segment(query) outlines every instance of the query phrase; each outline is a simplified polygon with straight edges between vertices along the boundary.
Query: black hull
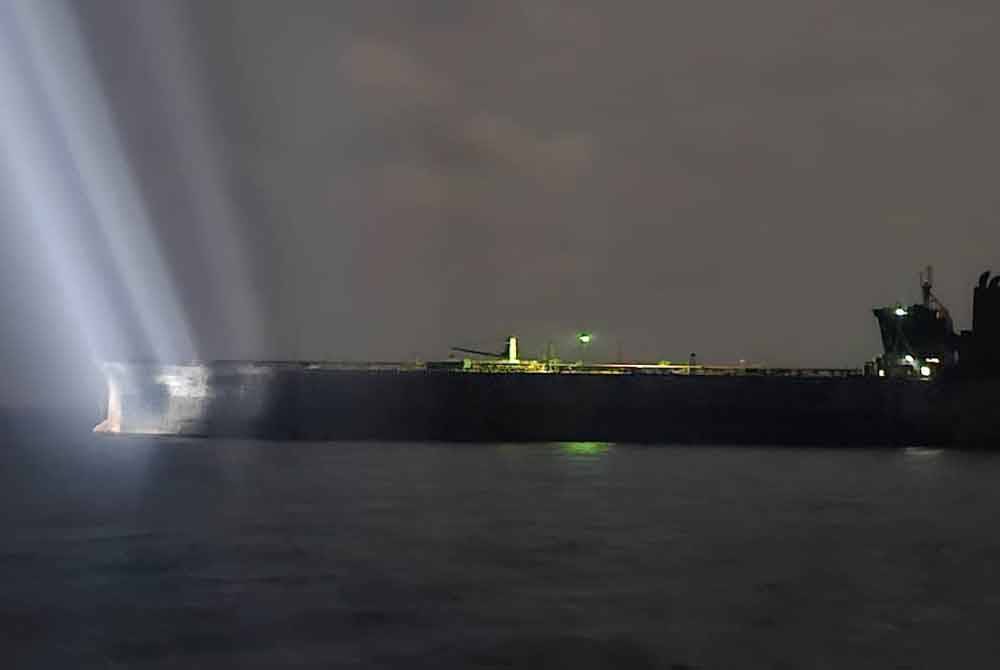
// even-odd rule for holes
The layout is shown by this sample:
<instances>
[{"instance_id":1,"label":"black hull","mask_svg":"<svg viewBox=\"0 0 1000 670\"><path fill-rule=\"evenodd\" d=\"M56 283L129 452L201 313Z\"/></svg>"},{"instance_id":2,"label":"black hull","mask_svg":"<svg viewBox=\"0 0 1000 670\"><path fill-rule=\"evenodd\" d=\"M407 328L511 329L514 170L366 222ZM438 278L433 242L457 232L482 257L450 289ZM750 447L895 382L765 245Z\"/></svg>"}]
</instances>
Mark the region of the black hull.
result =
<instances>
[{"instance_id":1,"label":"black hull","mask_svg":"<svg viewBox=\"0 0 1000 670\"><path fill-rule=\"evenodd\" d=\"M864 445L991 446L1000 428L970 414L963 407L988 408L996 385L985 381L980 386L869 378L812 378L744 376L487 373L330 369L318 364L220 363L194 366L108 365L109 416L99 429L117 433L317 440L584 441L790 445Z\"/></svg>"}]
</instances>

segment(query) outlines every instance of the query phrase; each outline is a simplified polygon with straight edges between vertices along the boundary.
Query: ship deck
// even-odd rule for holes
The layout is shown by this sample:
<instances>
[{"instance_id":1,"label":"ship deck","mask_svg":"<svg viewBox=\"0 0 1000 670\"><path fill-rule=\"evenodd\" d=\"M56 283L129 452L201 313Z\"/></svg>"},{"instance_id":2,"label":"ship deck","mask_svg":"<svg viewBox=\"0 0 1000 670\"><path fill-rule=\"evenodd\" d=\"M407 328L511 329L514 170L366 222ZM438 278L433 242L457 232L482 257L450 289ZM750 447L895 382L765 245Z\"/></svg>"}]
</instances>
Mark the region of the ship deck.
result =
<instances>
[{"instance_id":1,"label":"ship deck","mask_svg":"<svg viewBox=\"0 0 1000 670\"><path fill-rule=\"evenodd\" d=\"M595 363L527 360L514 362L498 360L452 359L441 361L387 361L381 362L272 360L268 361L218 360L206 364L213 368L239 368L298 369L332 371L401 373L442 372L473 374L477 373L544 374L713 376L740 377L846 378L865 376L861 368L824 368L772 367L752 365L709 365L626 363Z\"/></svg>"}]
</instances>

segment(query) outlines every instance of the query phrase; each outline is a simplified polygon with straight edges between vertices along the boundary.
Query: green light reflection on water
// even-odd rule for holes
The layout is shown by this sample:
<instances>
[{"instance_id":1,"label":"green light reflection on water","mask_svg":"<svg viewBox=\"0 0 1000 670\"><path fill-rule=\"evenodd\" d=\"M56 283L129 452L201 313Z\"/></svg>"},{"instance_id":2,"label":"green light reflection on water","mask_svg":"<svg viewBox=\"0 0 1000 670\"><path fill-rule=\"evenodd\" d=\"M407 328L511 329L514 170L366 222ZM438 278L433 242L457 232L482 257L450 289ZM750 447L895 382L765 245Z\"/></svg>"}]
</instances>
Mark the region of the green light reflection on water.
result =
<instances>
[{"instance_id":1,"label":"green light reflection on water","mask_svg":"<svg viewBox=\"0 0 1000 670\"><path fill-rule=\"evenodd\" d=\"M596 442L567 442L560 444L560 449L569 454L576 455L583 455L592 456L601 455L607 452L612 445L610 443Z\"/></svg>"}]
</instances>

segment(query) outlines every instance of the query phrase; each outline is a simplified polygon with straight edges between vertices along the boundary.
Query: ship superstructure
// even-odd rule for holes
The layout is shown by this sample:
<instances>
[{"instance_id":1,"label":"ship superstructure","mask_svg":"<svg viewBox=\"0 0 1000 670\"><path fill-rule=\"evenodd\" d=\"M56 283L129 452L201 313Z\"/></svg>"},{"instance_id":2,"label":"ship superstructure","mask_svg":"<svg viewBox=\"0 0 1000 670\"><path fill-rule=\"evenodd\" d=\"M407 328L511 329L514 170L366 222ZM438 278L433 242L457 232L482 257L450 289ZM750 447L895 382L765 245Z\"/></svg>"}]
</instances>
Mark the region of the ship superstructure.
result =
<instances>
[{"instance_id":1,"label":"ship superstructure","mask_svg":"<svg viewBox=\"0 0 1000 670\"><path fill-rule=\"evenodd\" d=\"M958 361L959 337L955 332L953 322L949 311L933 292L933 270L929 265L920 275L922 302L906 306L900 303L872 310L879 324L884 354L875 360L875 370L879 377L916 377L929 379L937 375L941 370L955 365Z\"/></svg>"},{"instance_id":2,"label":"ship superstructure","mask_svg":"<svg viewBox=\"0 0 1000 670\"><path fill-rule=\"evenodd\" d=\"M962 331L960 340L959 355L965 377L1000 377L1000 275L990 277L990 271L981 274L974 291L973 314L973 327L971 331Z\"/></svg>"}]
</instances>

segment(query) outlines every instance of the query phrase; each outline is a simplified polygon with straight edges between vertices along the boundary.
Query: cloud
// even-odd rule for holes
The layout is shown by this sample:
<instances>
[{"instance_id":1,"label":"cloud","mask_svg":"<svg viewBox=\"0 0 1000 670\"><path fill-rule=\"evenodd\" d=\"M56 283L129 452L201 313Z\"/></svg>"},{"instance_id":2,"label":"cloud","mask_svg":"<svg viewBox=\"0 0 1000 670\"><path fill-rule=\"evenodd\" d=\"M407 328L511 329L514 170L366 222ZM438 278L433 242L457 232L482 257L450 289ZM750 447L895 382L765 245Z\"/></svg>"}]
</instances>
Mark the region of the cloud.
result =
<instances>
[{"instance_id":1,"label":"cloud","mask_svg":"<svg viewBox=\"0 0 1000 670\"><path fill-rule=\"evenodd\" d=\"M550 184L575 178L589 171L595 157L595 143L590 135L579 133L560 133L547 137L515 122L507 117L490 114L479 114L468 119L459 126L459 135L462 141L481 153L513 168L523 175L530 176Z\"/></svg>"},{"instance_id":2,"label":"cloud","mask_svg":"<svg viewBox=\"0 0 1000 670\"><path fill-rule=\"evenodd\" d=\"M442 101L451 97L453 90L450 82L398 47L375 39L353 39L341 55L338 64L340 72L350 84L369 93L391 98L393 102L406 102L428 104Z\"/></svg>"},{"instance_id":3,"label":"cloud","mask_svg":"<svg viewBox=\"0 0 1000 670\"><path fill-rule=\"evenodd\" d=\"M441 204L448 199L447 184L458 182L453 191L459 194L475 190L482 180L511 175L550 188L564 187L589 171L596 157L596 144L592 134L557 128L544 133L521 121L514 109L497 109L498 100L485 99L461 76L462 63L443 63L434 57L434 45L415 46L371 35L351 35L337 62L340 74L355 91L360 107L375 105L383 109L403 108L406 112L375 120L364 138L354 138L355 150L380 154L382 170L373 171L379 184L398 201L419 205ZM540 16L551 24L551 11ZM444 70L427 65L437 62Z\"/></svg>"},{"instance_id":4,"label":"cloud","mask_svg":"<svg viewBox=\"0 0 1000 670\"><path fill-rule=\"evenodd\" d=\"M445 202L448 196L449 179L446 175L424 166L409 164L387 165L381 172L380 189L381 195L386 201L403 206L428 207L439 206Z\"/></svg>"}]
</instances>

